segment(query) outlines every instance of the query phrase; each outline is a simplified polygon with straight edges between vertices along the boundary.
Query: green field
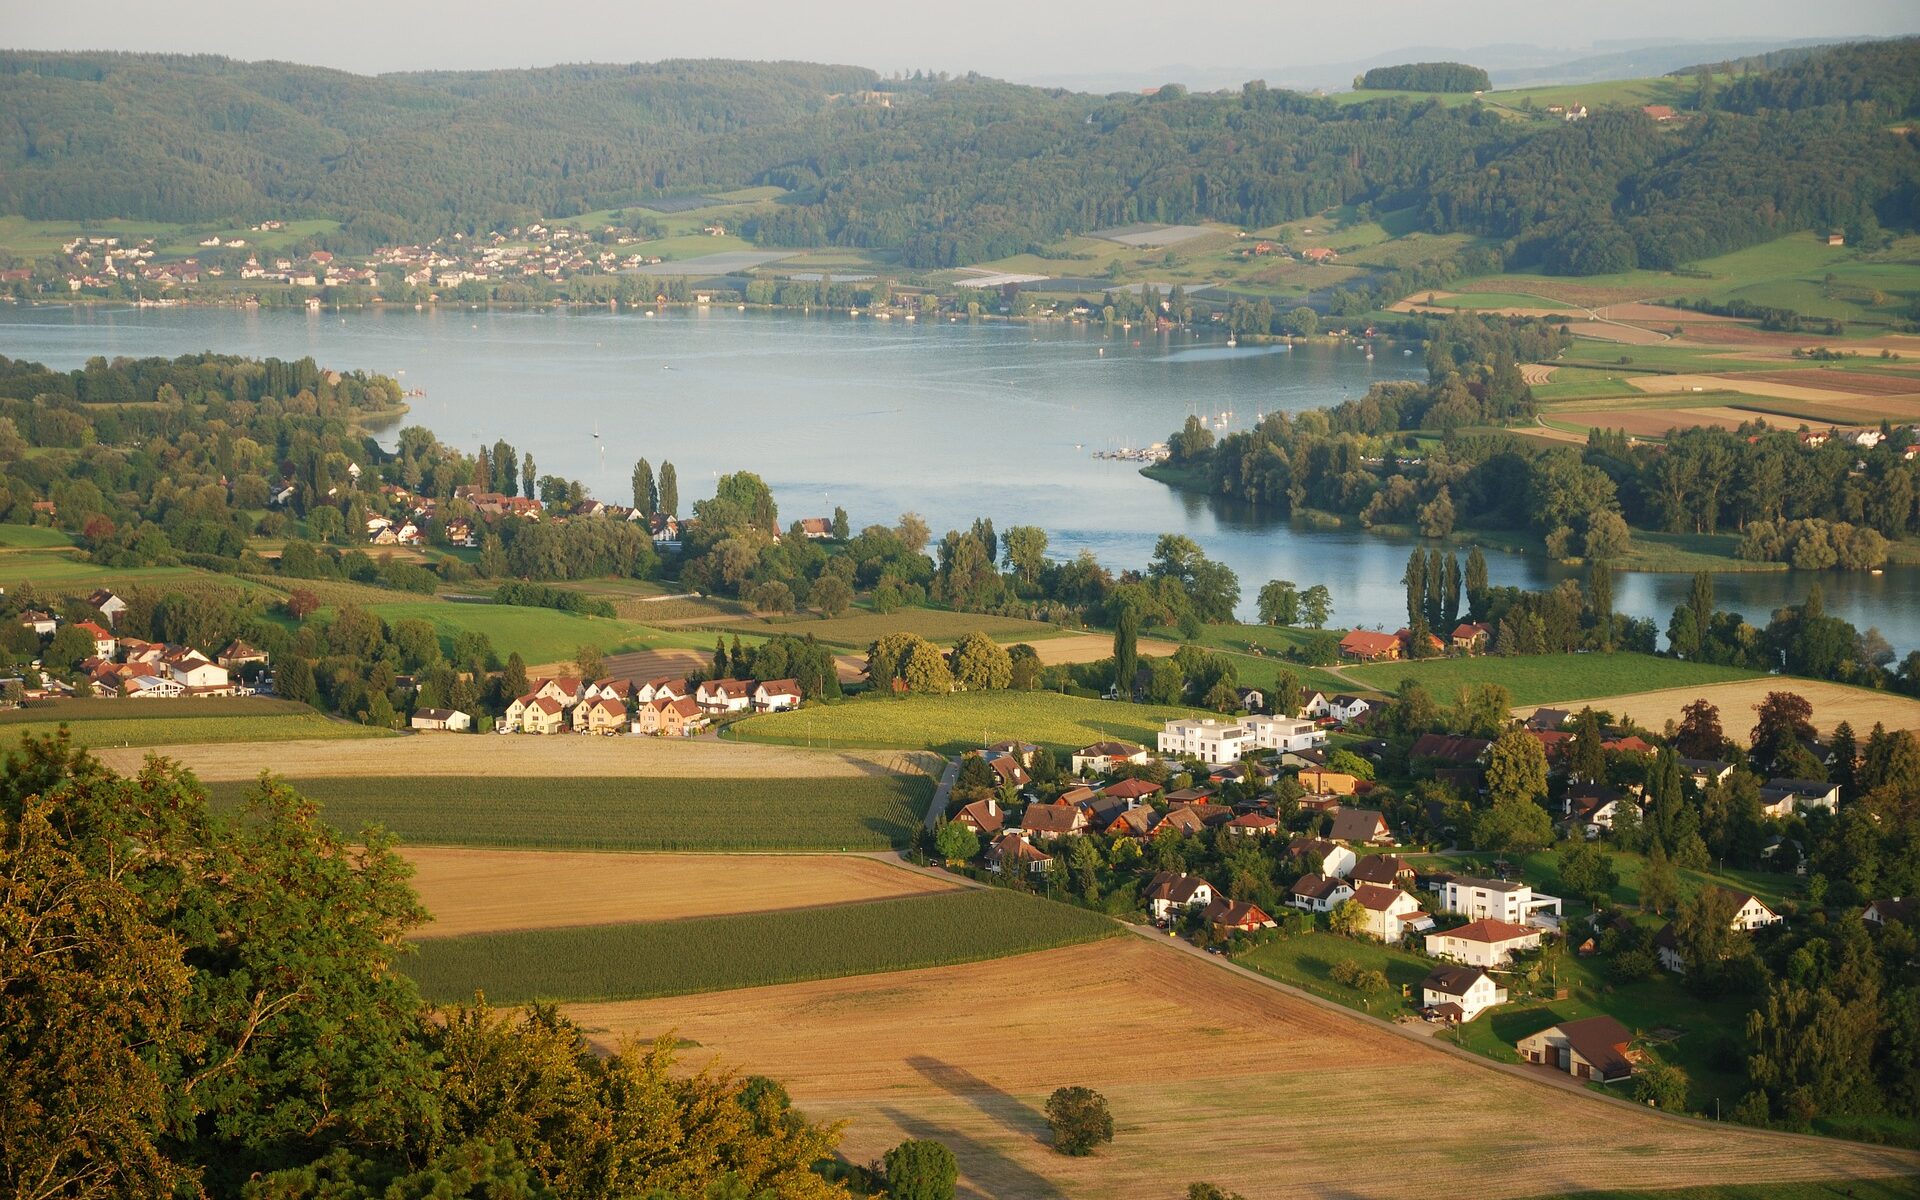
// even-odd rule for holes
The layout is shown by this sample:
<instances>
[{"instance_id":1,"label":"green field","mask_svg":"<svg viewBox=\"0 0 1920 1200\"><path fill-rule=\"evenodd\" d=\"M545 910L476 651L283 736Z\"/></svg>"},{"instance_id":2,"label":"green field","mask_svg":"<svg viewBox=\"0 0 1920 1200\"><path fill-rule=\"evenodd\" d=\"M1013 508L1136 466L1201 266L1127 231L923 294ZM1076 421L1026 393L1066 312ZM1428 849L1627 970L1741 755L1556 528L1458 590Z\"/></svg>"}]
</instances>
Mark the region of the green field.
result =
<instances>
[{"instance_id":1,"label":"green field","mask_svg":"<svg viewBox=\"0 0 1920 1200\"><path fill-rule=\"evenodd\" d=\"M1166 720L1193 715L1189 709L1127 704L1042 692L995 691L912 697L875 696L751 717L727 727L726 734L744 740L819 747L899 749L933 749L952 754L1003 739L1015 738L1060 749L1073 749L1096 741L1115 738L1151 745Z\"/></svg>"},{"instance_id":2,"label":"green field","mask_svg":"<svg viewBox=\"0 0 1920 1200\"><path fill-rule=\"evenodd\" d=\"M1417 680L1443 703L1463 687L1492 682L1507 688L1516 706L1629 694L1666 688L1725 682L1754 677L1755 671L1624 652L1509 657L1488 656L1385 663L1349 668L1346 674L1384 692L1396 692L1404 680Z\"/></svg>"},{"instance_id":3,"label":"green field","mask_svg":"<svg viewBox=\"0 0 1920 1200\"><path fill-rule=\"evenodd\" d=\"M72 545L71 536L59 530L42 526L7 525L0 525L0 547L11 549L46 549L68 547Z\"/></svg>"},{"instance_id":4,"label":"green field","mask_svg":"<svg viewBox=\"0 0 1920 1200\"><path fill-rule=\"evenodd\" d=\"M529 665L571 660L582 645L592 645L606 653L647 648L652 644L651 631L635 622L567 613L545 608L424 600L374 604L370 609L390 624L407 619L427 620L435 626L445 651L451 652L453 639L462 632L484 633L502 659L516 650Z\"/></svg>"},{"instance_id":5,"label":"green field","mask_svg":"<svg viewBox=\"0 0 1920 1200\"><path fill-rule=\"evenodd\" d=\"M672 851L879 850L908 846L932 797L933 781L922 774L840 778L774 779L671 779L567 777L537 780L447 776L410 777L402 781L373 778L308 778L289 781L299 792L323 804L327 821L347 831L380 824L408 842L470 846ZM254 784L237 782L209 785L216 802L234 805Z\"/></svg>"},{"instance_id":6,"label":"green field","mask_svg":"<svg viewBox=\"0 0 1920 1200\"><path fill-rule=\"evenodd\" d=\"M1420 1000L1419 986L1434 964L1430 961L1372 940L1351 939L1320 930L1278 938L1234 955L1234 963L1362 1012L1389 1020L1415 1012ZM1388 977L1389 989L1371 995L1332 981L1331 970L1341 959L1352 959L1365 969L1382 971ZM1408 988L1411 1001L1402 997L1402 987Z\"/></svg>"},{"instance_id":7,"label":"green field","mask_svg":"<svg viewBox=\"0 0 1920 1200\"><path fill-rule=\"evenodd\" d=\"M142 582L155 582L192 577L203 573L188 567L145 567L128 570L97 565L74 553L51 549L24 549L0 554L0 583L11 587L26 581L41 589L74 588L91 588L103 585L125 586Z\"/></svg>"},{"instance_id":8,"label":"green field","mask_svg":"<svg viewBox=\"0 0 1920 1200\"><path fill-rule=\"evenodd\" d=\"M149 747L204 743L244 743L318 739L333 740L393 736L392 731L329 718L314 710L247 716L196 712L200 705L212 702L191 699L113 700L126 715L118 717L88 716L67 723L74 743L92 748ZM65 721L57 718L8 720L0 729L9 741L18 736L44 736L54 734ZM27 716L35 716L41 710L24 710Z\"/></svg>"},{"instance_id":9,"label":"green field","mask_svg":"<svg viewBox=\"0 0 1920 1200\"><path fill-rule=\"evenodd\" d=\"M1562 312L1573 311L1573 306L1540 296L1509 292L1472 292L1446 296L1437 296L1430 302L1436 307L1472 309L1531 309Z\"/></svg>"},{"instance_id":10,"label":"green field","mask_svg":"<svg viewBox=\"0 0 1920 1200\"><path fill-rule=\"evenodd\" d=\"M638 999L940 966L1027 953L1118 935L1120 927L1104 916L1028 895L1001 890L969 890L817 908L663 922L467 936L426 941L404 966L429 999L448 1002L470 998L477 988L495 1003L564 1000Z\"/></svg>"},{"instance_id":11,"label":"green field","mask_svg":"<svg viewBox=\"0 0 1920 1200\"><path fill-rule=\"evenodd\" d=\"M808 636L831 645L863 651L880 637L895 633L911 633L944 645L955 643L968 632L980 631L1002 643L1028 642L1059 636L1071 632L1052 624L1009 617L924 608L902 608L886 614L856 611L831 619L800 618L778 622L768 628L768 632Z\"/></svg>"}]
</instances>

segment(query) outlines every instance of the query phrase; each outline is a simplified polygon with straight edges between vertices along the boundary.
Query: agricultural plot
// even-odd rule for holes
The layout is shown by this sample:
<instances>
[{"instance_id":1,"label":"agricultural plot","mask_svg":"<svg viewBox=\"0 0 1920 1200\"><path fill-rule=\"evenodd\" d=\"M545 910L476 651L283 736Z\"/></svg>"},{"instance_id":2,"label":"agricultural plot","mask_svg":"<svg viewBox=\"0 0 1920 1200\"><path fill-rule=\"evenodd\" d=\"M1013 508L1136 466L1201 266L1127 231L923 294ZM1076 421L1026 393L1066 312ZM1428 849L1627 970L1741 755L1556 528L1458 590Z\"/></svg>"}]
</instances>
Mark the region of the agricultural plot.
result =
<instances>
[{"instance_id":1,"label":"agricultural plot","mask_svg":"<svg viewBox=\"0 0 1920 1200\"><path fill-rule=\"evenodd\" d=\"M72 539L64 532L46 527L7 524L0 526L0 548L11 549L52 549L72 546Z\"/></svg>"},{"instance_id":2,"label":"agricultural plot","mask_svg":"<svg viewBox=\"0 0 1920 1200\"><path fill-rule=\"evenodd\" d=\"M868 858L836 855L694 855L589 853L410 846L401 851L414 868L412 885L434 920L413 935L415 939L619 923L651 922L825 906L953 890L959 884Z\"/></svg>"},{"instance_id":3,"label":"agricultural plot","mask_svg":"<svg viewBox=\"0 0 1920 1200\"><path fill-rule=\"evenodd\" d=\"M772 913L739 914L678 921L479 935L425 941L405 967L429 998L448 1001L469 997L479 988L498 1004L537 1000L643 999L955 964L1070 945L1120 935L1120 926L1103 916L1025 894L996 889L962 889L935 894Z\"/></svg>"},{"instance_id":4,"label":"agricultural plot","mask_svg":"<svg viewBox=\"0 0 1920 1200\"><path fill-rule=\"evenodd\" d=\"M266 747L241 748L187 743L169 746L168 754L207 781L246 781L256 778L264 767L294 779L406 778L413 776L482 776L503 780L528 779L784 779L804 777L823 780L889 776L898 772L924 770L911 756L896 753L826 752L710 740L621 737L482 735L433 733L370 741L281 741ZM136 772L142 755L107 752L100 757L117 771Z\"/></svg>"},{"instance_id":5,"label":"agricultural plot","mask_svg":"<svg viewBox=\"0 0 1920 1200\"><path fill-rule=\"evenodd\" d=\"M1730 735L1743 736L1755 707L1772 691L1787 691L1803 696L1813 705L1813 723L1825 733L1844 720L1863 734L1875 724L1920 731L1920 699L1802 678L1763 677L1727 682L1714 682L1619 694L1578 697L1583 702L1657 730L1669 720L1679 721L1683 706L1703 697L1718 707Z\"/></svg>"},{"instance_id":6,"label":"agricultural plot","mask_svg":"<svg viewBox=\"0 0 1920 1200\"><path fill-rule=\"evenodd\" d=\"M1515 705L1529 707L1559 701L1579 701L1606 708L1599 699L1651 687L1697 687L1753 677L1753 671L1624 652L1620 653L1506 657L1492 656L1384 663L1348 668L1345 674L1383 692L1394 693L1406 679L1418 681L1433 695L1445 701L1462 688L1490 682L1507 688Z\"/></svg>"},{"instance_id":7,"label":"agricultural plot","mask_svg":"<svg viewBox=\"0 0 1920 1200\"><path fill-rule=\"evenodd\" d=\"M1669 1119L1505 1073L1132 936L987 963L658 1001L571 1005L567 1010L599 1044L671 1032L724 1063L779 1077L811 1118L849 1121L841 1148L852 1161L866 1161L907 1137L937 1138L953 1149L962 1167L962 1195L1009 1200L1117 1200L1177 1196L1201 1178L1256 1200L1317 1194L1367 1200L1465 1191L1494 1200L1586 1189L1873 1178L1920 1169L1920 1156L1882 1148L1809 1140ZM1117 1123L1115 1144L1087 1158L1063 1158L1048 1146L1042 1106L1054 1087L1087 1085L1106 1095ZM1061 1058L1067 1025L1109 1050ZM1499 1169L1487 1170L1488 1147L1498 1147Z\"/></svg>"},{"instance_id":8,"label":"agricultural plot","mask_svg":"<svg viewBox=\"0 0 1920 1200\"><path fill-rule=\"evenodd\" d=\"M484 633L502 659L516 650L529 665L572 659L582 645L591 645L607 653L644 647L652 631L643 626L612 618L589 617L545 608L426 600L373 604L370 609L390 624L407 619L420 619L433 623L445 651L450 652L454 638L462 632Z\"/></svg>"},{"instance_id":9,"label":"agricultural plot","mask_svg":"<svg viewBox=\"0 0 1920 1200\"><path fill-rule=\"evenodd\" d=\"M407 776L391 779L294 779L293 787L322 804L328 821L346 830L380 824L408 842L463 846L679 851L882 850L908 845L932 797L933 780L921 774L851 779L727 779L570 778L531 783L484 776ZM210 785L216 801L237 802L253 784L234 780Z\"/></svg>"},{"instance_id":10,"label":"agricultural plot","mask_svg":"<svg viewBox=\"0 0 1920 1200\"><path fill-rule=\"evenodd\" d=\"M863 651L881 637L896 633L911 633L945 645L956 642L967 633L979 631L1002 643L1032 642L1066 635L1069 631L1052 624L1009 617L924 608L905 608L882 614L858 610L833 619L798 618L779 622L768 627L770 632L812 637L827 644Z\"/></svg>"},{"instance_id":11,"label":"agricultural plot","mask_svg":"<svg viewBox=\"0 0 1920 1200\"><path fill-rule=\"evenodd\" d=\"M1193 715L1189 709L1126 704L1043 692L996 691L910 697L876 696L752 717L728 727L727 736L744 740L806 746L933 749L950 754L1010 737L1069 750L1098 740L1117 739L1150 744L1167 720Z\"/></svg>"},{"instance_id":12,"label":"agricultural plot","mask_svg":"<svg viewBox=\"0 0 1920 1200\"><path fill-rule=\"evenodd\" d=\"M115 717L89 715L69 722L62 719L10 720L0 725L0 734L10 742L22 736L37 737L55 734L64 723L74 743L94 750L164 748L171 757L171 747L184 742L256 747L260 744L299 738L317 743L393 738L393 732L330 718L314 710L243 715L195 711L201 701L183 700L114 701L122 715ZM255 769L268 760L256 749L241 752L255 764ZM137 763L146 753L127 756Z\"/></svg>"},{"instance_id":13,"label":"agricultural plot","mask_svg":"<svg viewBox=\"0 0 1920 1200\"><path fill-rule=\"evenodd\" d=\"M188 567L147 567L132 569L107 568L88 561L76 553L48 549L23 549L0 554L0 585L15 587L22 583L30 583L42 590L72 589L81 590L106 585L122 587L145 583L156 584L199 577L205 574Z\"/></svg>"}]
</instances>

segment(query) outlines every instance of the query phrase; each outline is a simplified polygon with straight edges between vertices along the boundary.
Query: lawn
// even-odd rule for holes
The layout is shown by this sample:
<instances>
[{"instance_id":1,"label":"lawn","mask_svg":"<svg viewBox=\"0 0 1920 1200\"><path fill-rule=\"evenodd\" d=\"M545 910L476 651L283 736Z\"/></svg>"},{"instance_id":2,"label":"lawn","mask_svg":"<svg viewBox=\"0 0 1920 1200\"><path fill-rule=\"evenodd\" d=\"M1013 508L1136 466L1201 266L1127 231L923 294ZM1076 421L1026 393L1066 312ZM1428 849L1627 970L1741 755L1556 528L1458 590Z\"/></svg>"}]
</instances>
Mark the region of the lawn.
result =
<instances>
[{"instance_id":1,"label":"lawn","mask_svg":"<svg viewBox=\"0 0 1920 1200\"><path fill-rule=\"evenodd\" d=\"M1487 656L1384 663L1348 668L1348 675L1386 693L1396 692L1405 680L1417 680L1443 703L1461 688L1489 682L1506 687L1517 706L1612 696L1651 690L1734 681L1754 677L1753 671L1640 654L1622 652L1509 657Z\"/></svg>"},{"instance_id":2,"label":"lawn","mask_svg":"<svg viewBox=\"0 0 1920 1200\"><path fill-rule=\"evenodd\" d=\"M751 717L727 727L726 735L746 740L821 747L934 749L951 754L1011 737L1068 751L1099 740L1118 739L1151 745L1167 720L1194 715L1190 709L1127 704L1044 692L993 691L910 697L874 696Z\"/></svg>"},{"instance_id":3,"label":"lawn","mask_svg":"<svg viewBox=\"0 0 1920 1200\"><path fill-rule=\"evenodd\" d=\"M70 536L59 530L47 527L6 524L0 526L0 547L11 549L47 549L68 547L73 544Z\"/></svg>"},{"instance_id":4,"label":"lawn","mask_svg":"<svg viewBox=\"0 0 1920 1200\"><path fill-rule=\"evenodd\" d=\"M1233 956L1237 964L1362 1012L1389 1020L1415 1011L1420 1001L1420 984L1435 964L1432 960L1370 940L1350 939L1323 930L1281 937ZM1383 971L1390 985L1386 991L1369 994L1333 981L1330 972L1342 959L1352 959L1365 969Z\"/></svg>"},{"instance_id":5,"label":"lawn","mask_svg":"<svg viewBox=\"0 0 1920 1200\"><path fill-rule=\"evenodd\" d=\"M0 554L0 584L13 586L26 581L41 589L95 587L103 584L122 587L141 582L155 582L192 577L203 573L188 567L146 567L128 570L97 565L76 554L49 548L45 549L24 549Z\"/></svg>"},{"instance_id":6,"label":"lawn","mask_svg":"<svg viewBox=\"0 0 1920 1200\"><path fill-rule=\"evenodd\" d=\"M593 645L605 654L650 647L648 627L615 618L591 617L544 608L478 603L454 603L425 600L374 604L370 609L390 624L407 619L424 619L435 625L444 651L451 652L453 639L462 632L484 633L502 660L516 650L529 665L571 660L582 645Z\"/></svg>"},{"instance_id":7,"label":"lawn","mask_svg":"<svg viewBox=\"0 0 1920 1200\"><path fill-rule=\"evenodd\" d=\"M430 999L451 1002L484 990L491 1002L513 1004L538 1000L620 1000L717 991L958 964L1066 946L1120 934L1116 923L1090 912L1009 890L972 890L769 913L740 914L674 921L473 935L420 942L417 955L402 965Z\"/></svg>"},{"instance_id":8,"label":"lawn","mask_svg":"<svg viewBox=\"0 0 1920 1200\"><path fill-rule=\"evenodd\" d=\"M221 715L194 712L204 701L182 700L115 701L125 711L142 713L117 718L93 717L78 719L67 725L74 743L92 748L119 747L165 747L178 744L275 742L293 740L337 740L393 736L390 731L332 719L316 711L251 716ZM59 719L9 721L1 730L9 737L51 735L66 723Z\"/></svg>"},{"instance_id":9,"label":"lawn","mask_svg":"<svg viewBox=\"0 0 1920 1200\"><path fill-rule=\"evenodd\" d=\"M909 845L931 799L934 781L924 775L878 774L872 776L792 779L596 777L518 779L489 776L411 776L402 781L377 777L292 779L295 789L321 803L328 821L348 831L378 823L409 842L471 846L663 851L882 850ZM249 781L208 785L217 802L234 804L253 786Z\"/></svg>"},{"instance_id":10,"label":"lawn","mask_svg":"<svg viewBox=\"0 0 1920 1200\"><path fill-rule=\"evenodd\" d=\"M856 610L835 619L797 618L769 626L767 632L808 636L831 645L862 651L881 637L893 633L911 633L946 646L957 642L968 632L980 631L999 642L1014 643L1057 637L1069 632L1056 625L1010 617L923 608L903 608L884 614Z\"/></svg>"}]
</instances>

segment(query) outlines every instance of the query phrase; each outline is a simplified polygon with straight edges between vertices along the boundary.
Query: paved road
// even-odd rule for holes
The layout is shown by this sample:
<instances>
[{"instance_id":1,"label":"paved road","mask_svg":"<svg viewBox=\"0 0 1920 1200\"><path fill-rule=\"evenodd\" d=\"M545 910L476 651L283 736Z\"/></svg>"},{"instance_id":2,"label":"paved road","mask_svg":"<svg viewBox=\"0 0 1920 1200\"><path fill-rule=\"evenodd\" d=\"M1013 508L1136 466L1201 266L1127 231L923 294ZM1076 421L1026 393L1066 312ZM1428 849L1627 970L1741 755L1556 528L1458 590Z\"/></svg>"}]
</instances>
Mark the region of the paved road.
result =
<instances>
[{"instance_id":1,"label":"paved road","mask_svg":"<svg viewBox=\"0 0 1920 1200\"><path fill-rule=\"evenodd\" d=\"M950 800L952 790L957 780L960 764L958 758L948 761L942 773L925 817L925 828L931 832L945 813Z\"/></svg>"}]
</instances>

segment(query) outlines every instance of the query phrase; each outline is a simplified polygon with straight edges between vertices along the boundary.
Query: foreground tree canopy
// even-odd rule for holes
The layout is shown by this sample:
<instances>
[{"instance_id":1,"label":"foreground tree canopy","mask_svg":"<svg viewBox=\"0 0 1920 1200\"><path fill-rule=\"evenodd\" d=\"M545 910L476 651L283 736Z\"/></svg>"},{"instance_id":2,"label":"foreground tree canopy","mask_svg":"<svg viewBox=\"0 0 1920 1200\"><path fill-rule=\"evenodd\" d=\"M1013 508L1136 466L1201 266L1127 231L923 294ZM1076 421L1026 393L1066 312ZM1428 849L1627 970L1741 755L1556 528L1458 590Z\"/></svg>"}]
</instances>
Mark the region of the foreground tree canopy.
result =
<instances>
[{"instance_id":1,"label":"foreground tree canopy","mask_svg":"<svg viewBox=\"0 0 1920 1200\"><path fill-rule=\"evenodd\" d=\"M25 742L0 771L0 1194L37 1197L244 1196L284 1200L320 1196L661 1197L827 1197L846 1194L812 1169L833 1151L838 1129L813 1125L790 1109L780 1085L719 1070L675 1070L672 1035L596 1056L576 1027L549 1008L505 1014L480 1004L431 1010L395 966L405 933L425 919L390 839L374 830L358 845L324 825L314 804L269 779L233 814L213 813L193 777L159 760L131 779L107 771L62 738Z\"/></svg>"}]
</instances>

